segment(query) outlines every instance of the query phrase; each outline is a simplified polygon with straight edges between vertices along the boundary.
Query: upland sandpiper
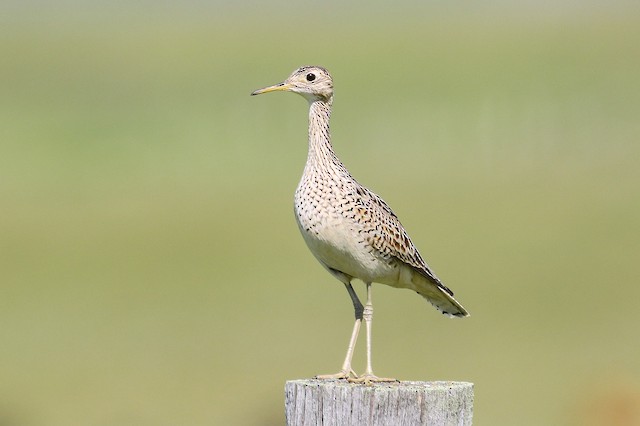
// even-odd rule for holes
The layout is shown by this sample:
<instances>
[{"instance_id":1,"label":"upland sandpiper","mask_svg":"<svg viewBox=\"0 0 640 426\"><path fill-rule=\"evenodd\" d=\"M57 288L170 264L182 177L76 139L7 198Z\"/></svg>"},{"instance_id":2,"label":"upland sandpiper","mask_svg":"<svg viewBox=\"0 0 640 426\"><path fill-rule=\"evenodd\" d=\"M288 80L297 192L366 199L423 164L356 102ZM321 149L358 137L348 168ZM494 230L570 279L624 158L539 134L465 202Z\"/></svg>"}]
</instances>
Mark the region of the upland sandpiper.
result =
<instances>
[{"instance_id":1,"label":"upland sandpiper","mask_svg":"<svg viewBox=\"0 0 640 426\"><path fill-rule=\"evenodd\" d=\"M371 327L373 312L371 296L373 282L415 291L434 305L438 310L451 317L465 317L470 314L453 297L453 292L444 286L424 261L395 214L381 198L357 182L334 152L330 141L329 122L333 98L333 81L328 71L321 66L303 66L292 73L284 82L254 91L252 95L278 91L288 91L300 94L309 102L308 156L302 177L295 193L295 216L304 240L315 257L330 273L344 284L352 300L355 312L355 322L344 362L340 371L335 374L316 376L325 379L346 379L350 381L366 383L395 380L376 377L372 371L371 353ZM351 362L362 319L366 324L367 346L367 363L365 373L359 377L352 369ZM362 305L351 284L356 277L366 284L367 302Z\"/></svg>"}]
</instances>

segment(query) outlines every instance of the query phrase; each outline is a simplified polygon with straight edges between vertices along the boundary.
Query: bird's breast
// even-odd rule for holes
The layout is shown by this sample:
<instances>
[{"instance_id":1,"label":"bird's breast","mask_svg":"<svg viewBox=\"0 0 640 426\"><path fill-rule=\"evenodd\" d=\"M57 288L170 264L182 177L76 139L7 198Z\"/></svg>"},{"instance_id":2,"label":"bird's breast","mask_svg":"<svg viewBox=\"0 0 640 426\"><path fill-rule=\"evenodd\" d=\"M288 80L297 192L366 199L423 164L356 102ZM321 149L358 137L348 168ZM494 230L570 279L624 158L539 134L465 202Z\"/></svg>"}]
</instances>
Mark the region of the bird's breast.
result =
<instances>
[{"instance_id":1,"label":"bird's breast","mask_svg":"<svg viewBox=\"0 0 640 426\"><path fill-rule=\"evenodd\" d=\"M324 182L321 183L303 179L295 193L295 216L302 235L311 252L325 266L340 271L364 281L390 283L397 279L398 267L396 263L383 258L379 252L366 240L362 225L353 214L355 201L350 190L343 185Z\"/></svg>"}]
</instances>

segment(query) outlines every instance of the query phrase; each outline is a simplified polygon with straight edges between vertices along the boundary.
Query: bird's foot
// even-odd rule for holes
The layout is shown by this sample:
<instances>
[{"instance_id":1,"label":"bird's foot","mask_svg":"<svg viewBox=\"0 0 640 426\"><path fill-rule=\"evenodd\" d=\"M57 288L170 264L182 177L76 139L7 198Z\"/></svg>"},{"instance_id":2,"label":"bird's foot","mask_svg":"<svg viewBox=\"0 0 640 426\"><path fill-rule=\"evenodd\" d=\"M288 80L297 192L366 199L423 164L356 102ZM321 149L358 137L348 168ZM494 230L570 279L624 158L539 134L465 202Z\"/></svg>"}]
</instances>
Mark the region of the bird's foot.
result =
<instances>
[{"instance_id":1,"label":"bird's foot","mask_svg":"<svg viewBox=\"0 0 640 426\"><path fill-rule=\"evenodd\" d=\"M345 379L350 381L358 377L356 373L352 369L348 371L344 369L339 372L334 374L330 374L320 375L315 376L316 379L324 380L341 379Z\"/></svg>"},{"instance_id":2,"label":"bird's foot","mask_svg":"<svg viewBox=\"0 0 640 426\"><path fill-rule=\"evenodd\" d=\"M398 382L398 380L393 378L384 378L378 377L373 374L366 373L361 376L346 379L351 383L357 383L361 384L370 385L374 383L389 382Z\"/></svg>"}]
</instances>

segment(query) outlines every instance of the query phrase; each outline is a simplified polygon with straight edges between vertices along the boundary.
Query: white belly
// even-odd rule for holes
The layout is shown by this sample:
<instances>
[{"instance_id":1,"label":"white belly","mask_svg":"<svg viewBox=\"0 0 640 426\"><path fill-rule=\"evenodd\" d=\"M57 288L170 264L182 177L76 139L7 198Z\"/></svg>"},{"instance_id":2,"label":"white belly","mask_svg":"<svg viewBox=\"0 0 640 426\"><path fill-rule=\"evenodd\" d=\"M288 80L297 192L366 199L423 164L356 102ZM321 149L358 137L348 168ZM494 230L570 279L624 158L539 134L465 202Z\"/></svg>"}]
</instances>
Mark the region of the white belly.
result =
<instances>
[{"instance_id":1,"label":"white belly","mask_svg":"<svg viewBox=\"0 0 640 426\"><path fill-rule=\"evenodd\" d=\"M358 231L358 225L345 220L334 220L328 215L316 222L310 230L304 219L296 215L300 230L305 241L312 253L324 266L344 273L352 277L358 278L366 282L376 282L395 286L398 280L399 267L395 261L383 259L364 239Z\"/></svg>"}]
</instances>

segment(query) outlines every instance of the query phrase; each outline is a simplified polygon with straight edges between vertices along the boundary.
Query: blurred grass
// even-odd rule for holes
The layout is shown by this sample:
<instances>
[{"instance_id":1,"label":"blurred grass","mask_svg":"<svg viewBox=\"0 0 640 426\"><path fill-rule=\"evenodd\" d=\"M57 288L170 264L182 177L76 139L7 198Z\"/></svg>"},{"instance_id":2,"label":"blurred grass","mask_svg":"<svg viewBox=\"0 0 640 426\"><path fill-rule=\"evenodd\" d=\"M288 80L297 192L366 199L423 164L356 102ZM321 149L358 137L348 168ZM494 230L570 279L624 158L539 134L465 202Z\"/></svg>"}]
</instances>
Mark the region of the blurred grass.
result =
<instances>
[{"instance_id":1,"label":"blurred grass","mask_svg":"<svg viewBox=\"0 0 640 426\"><path fill-rule=\"evenodd\" d=\"M326 65L335 76L337 93L332 125L335 147L354 175L393 205L427 260L473 314L467 321L448 321L411 293L376 287L375 362L378 373L413 380L463 380L476 382L476 424L592 424L618 405L638 407L638 266L640 91L640 17L633 8L605 13L472 13L403 5L390 16L380 4L366 11L326 9L322 16L332 23L326 33L309 27L310 8L301 7L293 21L261 6L248 10L189 5L195 9L73 8L50 17L19 6L1 28L0 103L0 342L0 425L136 424L282 424L282 382L337 369L351 328L352 311L344 290L315 263L297 233L291 211L292 195L306 155L306 114L304 101L292 95L249 98L253 89L282 80L296 66L311 62ZM633 408L618 424L630 424L639 411ZM356 354L357 371L364 363L362 348Z\"/></svg>"}]
</instances>

